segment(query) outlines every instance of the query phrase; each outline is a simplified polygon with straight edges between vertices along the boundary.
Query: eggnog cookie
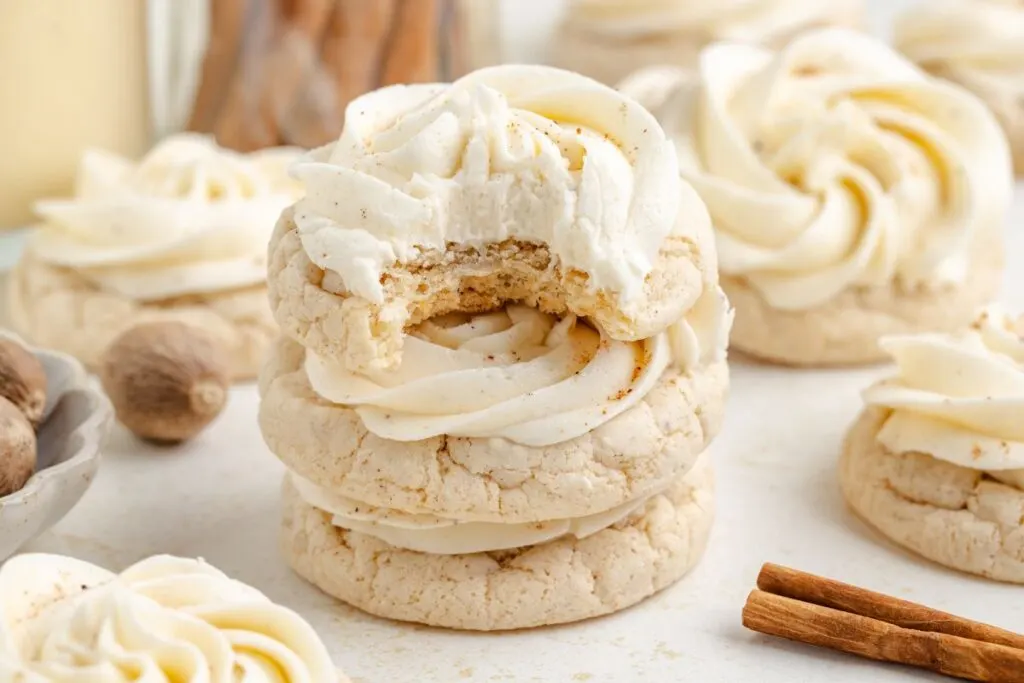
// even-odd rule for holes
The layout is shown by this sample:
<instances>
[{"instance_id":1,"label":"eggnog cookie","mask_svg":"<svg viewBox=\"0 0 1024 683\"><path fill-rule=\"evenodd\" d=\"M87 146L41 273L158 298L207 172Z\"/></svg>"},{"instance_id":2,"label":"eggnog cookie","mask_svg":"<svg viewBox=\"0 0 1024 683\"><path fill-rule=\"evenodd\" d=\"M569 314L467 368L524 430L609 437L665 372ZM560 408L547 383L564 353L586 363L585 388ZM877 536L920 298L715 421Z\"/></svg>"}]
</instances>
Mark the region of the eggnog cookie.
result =
<instances>
[{"instance_id":1,"label":"eggnog cookie","mask_svg":"<svg viewBox=\"0 0 1024 683\"><path fill-rule=\"evenodd\" d=\"M280 219L271 241L268 282L272 308L284 334L260 376L260 426L266 443L289 469L285 487L285 552L298 572L326 591L377 615L457 628L504 629L571 621L610 612L637 602L680 577L700 556L710 523L706 471L696 463L720 427L728 382L726 349L733 312L719 285L712 225L701 200L679 176L675 152L656 120L634 101L585 77L545 67L504 66L480 71L451 85L384 88L352 103L339 143L314 152L294 168L309 192Z\"/></svg>"},{"instance_id":2,"label":"eggnog cookie","mask_svg":"<svg viewBox=\"0 0 1024 683\"><path fill-rule=\"evenodd\" d=\"M449 85L396 86L365 95L349 105L344 132L336 145L316 151L294 168L308 190L305 197L283 215L271 244L269 280L272 306L283 331L316 353L339 358L353 372L393 367L400 361L404 328L447 313L489 311L507 301L518 301L555 315L591 318L612 341L639 341L661 332L692 307L717 269L705 207L688 186L680 184L675 154L658 123L643 107L605 86L578 75L549 67L486 68Z\"/></svg>"},{"instance_id":3,"label":"eggnog cookie","mask_svg":"<svg viewBox=\"0 0 1024 683\"><path fill-rule=\"evenodd\" d=\"M200 136L182 135L165 140L138 164L93 150L84 154L74 199L42 202L35 208L43 220L10 277L8 309L13 326L34 343L64 351L95 367L106 345L122 331L140 322L169 319L195 324L223 342L233 361L232 375L237 379L254 377L278 328L266 301L266 245L280 211L292 201L300 189L285 175L285 166L298 155L290 150L270 150L246 157L219 148Z\"/></svg>"},{"instance_id":4,"label":"eggnog cookie","mask_svg":"<svg viewBox=\"0 0 1024 683\"><path fill-rule=\"evenodd\" d=\"M609 84L616 84L634 70L654 65L670 65L687 68L695 67L701 50L708 44L722 40L732 40L780 48L799 33L814 27L839 25L857 28L863 23L863 0L743 0L727 2L712 0L573 0L570 4L560 31L553 43L553 64L582 73Z\"/></svg>"},{"instance_id":5,"label":"eggnog cookie","mask_svg":"<svg viewBox=\"0 0 1024 683\"><path fill-rule=\"evenodd\" d=\"M916 5L898 18L894 31L894 45L931 74L957 82L978 95L992 109L1009 138L1018 175L1024 175L1024 55L1024 5L1018 0L941 0Z\"/></svg>"},{"instance_id":6,"label":"eggnog cookie","mask_svg":"<svg viewBox=\"0 0 1024 683\"><path fill-rule=\"evenodd\" d=\"M257 590L230 578L201 560L157 556L141 561L117 575L75 558L41 554L24 554L6 561L0 570L0 670L7 681L59 683L127 679L129 670L152 680L208 681L212 683L261 683L284 680L294 683L348 683L348 679L337 671L316 632L298 614L272 602Z\"/></svg>"},{"instance_id":7,"label":"eggnog cookie","mask_svg":"<svg viewBox=\"0 0 1024 683\"><path fill-rule=\"evenodd\" d=\"M459 397L475 400L474 389L460 382L466 371L454 372L417 358L425 375L417 382L427 389L418 414L415 406L385 408L416 399L417 386L394 387L389 402L384 395L364 404L333 402L328 377L311 382L307 372L326 373L319 363L310 363L301 345L282 339L260 379L263 392L259 420L265 442L289 469L312 483L367 506L385 507L406 513L454 516L461 520L517 523L580 515L621 505L658 487L688 470L720 429L728 383L725 357L711 358L690 372L658 372L649 382L614 384L620 371L604 359L591 359L583 371L602 378L600 389L595 383L578 394L565 383L550 382L548 394L567 405L543 404L544 417L532 419L519 408L531 399L526 392L459 413ZM595 394L608 397L588 408L573 408L573 402L593 401ZM523 344L511 351L535 354L545 350ZM495 324L475 315L468 324ZM461 356L470 356L473 345L463 343ZM512 365L500 369L511 374L525 370ZM480 382L494 381L481 370ZM546 351L552 362L560 351ZM570 380L578 374L566 367ZM445 349L434 341L434 352Z\"/></svg>"},{"instance_id":8,"label":"eggnog cookie","mask_svg":"<svg viewBox=\"0 0 1024 683\"><path fill-rule=\"evenodd\" d=\"M655 78L635 77L627 85L648 101L679 149L682 172L707 205L715 226L723 285L738 313L732 339L735 348L773 361L803 365L862 363L881 359L876 340L884 334L955 329L967 324L977 307L996 296L1002 265L1002 230L1012 191L1011 157L998 123L981 101L962 88L929 76L883 44L865 35L839 28L804 33L778 54L747 45L721 44L707 48L695 78L669 77L662 69ZM656 82L663 82L670 92L657 93Z\"/></svg>"},{"instance_id":9,"label":"eggnog cookie","mask_svg":"<svg viewBox=\"0 0 1024 683\"><path fill-rule=\"evenodd\" d=\"M709 464L702 460L684 477L644 501L642 506L608 527L581 538L571 533L547 543L498 551L467 554L429 554L395 547L370 534L347 530L332 524L332 516L306 503L291 483L285 483L282 546L287 560L298 573L325 592L370 613L384 617L458 629L499 630L533 627L586 619L624 609L673 584L696 564L706 545L713 516L713 481Z\"/></svg>"},{"instance_id":10,"label":"eggnog cookie","mask_svg":"<svg viewBox=\"0 0 1024 683\"><path fill-rule=\"evenodd\" d=\"M1024 583L1024 429L1020 418L1024 397L1024 326L993 310L982 315L969 330L953 335L936 334L887 338L882 344L897 360L898 374L868 389L864 395L868 406L846 436L840 468L841 489L853 510L893 541L931 560L951 568L1007 582Z\"/></svg>"}]
</instances>

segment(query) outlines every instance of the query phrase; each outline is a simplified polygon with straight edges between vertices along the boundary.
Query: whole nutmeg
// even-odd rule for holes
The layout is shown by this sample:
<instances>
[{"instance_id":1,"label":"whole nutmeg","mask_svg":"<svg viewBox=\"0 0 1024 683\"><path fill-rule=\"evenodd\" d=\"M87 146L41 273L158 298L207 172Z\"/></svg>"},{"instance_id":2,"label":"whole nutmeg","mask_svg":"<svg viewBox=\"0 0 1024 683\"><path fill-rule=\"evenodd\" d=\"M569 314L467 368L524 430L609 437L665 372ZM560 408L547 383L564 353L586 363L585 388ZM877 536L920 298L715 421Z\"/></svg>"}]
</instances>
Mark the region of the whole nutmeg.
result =
<instances>
[{"instance_id":1,"label":"whole nutmeg","mask_svg":"<svg viewBox=\"0 0 1024 683\"><path fill-rule=\"evenodd\" d=\"M46 403L47 379L43 366L35 355L12 339L0 337L0 395L15 405L24 415L32 426L37 428L42 418Z\"/></svg>"},{"instance_id":2,"label":"whole nutmeg","mask_svg":"<svg viewBox=\"0 0 1024 683\"><path fill-rule=\"evenodd\" d=\"M217 340L199 328L178 322L163 321L140 324L125 331L108 346L101 361L100 378L120 421L138 437L158 442L173 443L186 440L197 434L221 412L228 399L230 383L227 351Z\"/></svg>"},{"instance_id":3,"label":"whole nutmeg","mask_svg":"<svg viewBox=\"0 0 1024 683\"><path fill-rule=\"evenodd\" d=\"M0 496L5 496L21 489L32 475L35 468L37 443L34 429L20 409L8 399L0 397Z\"/></svg>"}]
</instances>

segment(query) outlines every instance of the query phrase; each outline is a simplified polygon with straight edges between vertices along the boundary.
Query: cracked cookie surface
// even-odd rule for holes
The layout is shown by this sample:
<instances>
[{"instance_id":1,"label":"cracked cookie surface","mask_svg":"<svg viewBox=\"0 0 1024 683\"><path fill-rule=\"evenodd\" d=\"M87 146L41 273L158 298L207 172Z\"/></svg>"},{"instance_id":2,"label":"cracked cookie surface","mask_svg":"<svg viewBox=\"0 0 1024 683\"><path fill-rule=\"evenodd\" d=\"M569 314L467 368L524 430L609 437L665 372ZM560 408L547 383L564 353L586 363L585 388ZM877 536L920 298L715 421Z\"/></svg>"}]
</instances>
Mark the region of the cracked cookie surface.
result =
<instances>
[{"instance_id":1,"label":"cracked cookie surface","mask_svg":"<svg viewBox=\"0 0 1024 683\"><path fill-rule=\"evenodd\" d=\"M281 541L284 555L296 572L326 593L376 616L449 628L475 630L503 630L564 623L612 613L635 604L677 581L695 565L705 549L713 518L713 477L709 462L703 457L695 467L663 493L652 497L638 514L582 540L568 537L537 546L502 552L442 556L397 549L373 537L332 526L330 516L303 502L289 481L285 481Z\"/></svg>"},{"instance_id":2,"label":"cracked cookie surface","mask_svg":"<svg viewBox=\"0 0 1024 683\"><path fill-rule=\"evenodd\" d=\"M1008 471L1000 475L1001 481L983 473L938 460L921 453L892 454L875 439L889 413L885 409L869 408L863 412L847 434L840 464L840 480L846 500L858 515L894 542L947 567L1001 581L1024 584L1024 471Z\"/></svg>"},{"instance_id":3,"label":"cracked cookie surface","mask_svg":"<svg viewBox=\"0 0 1024 683\"><path fill-rule=\"evenodd\" d=\"M81 276L69 270L52 266L26 255L10 273L8 288L8 313L13 327L34 344L68 353L92 369L96 368L107 345L123 331L142 322L173 320L200 327L225 345L232 363L231 374L236 381L257 377L270 345L277 334L277 326L268 306L266 286L249 287L211 296L187 296L160 302L142 303L100 289Z\"/></svg>"},{"instance_id":4,"label":"cracked cookie surface","mask_svg":"<svg viewBox=\"0 0 1024 683\"><path fill-rule=\"evenodd\" d=\"M502 439L439 437L412 442L387 441L369 433L354 410L324 401L312 391L303 368L304 348L284 337L276 345L261 376L260 427L268 447L294 472L318 485L373 506L478 521L515 523L581 516L614 507L647 494L689 470L720 428L728 384L725 361L703 366L689 375L666 374L641 403L581 437L547 447L528 447Z\"/></svg>"}]
</instances>

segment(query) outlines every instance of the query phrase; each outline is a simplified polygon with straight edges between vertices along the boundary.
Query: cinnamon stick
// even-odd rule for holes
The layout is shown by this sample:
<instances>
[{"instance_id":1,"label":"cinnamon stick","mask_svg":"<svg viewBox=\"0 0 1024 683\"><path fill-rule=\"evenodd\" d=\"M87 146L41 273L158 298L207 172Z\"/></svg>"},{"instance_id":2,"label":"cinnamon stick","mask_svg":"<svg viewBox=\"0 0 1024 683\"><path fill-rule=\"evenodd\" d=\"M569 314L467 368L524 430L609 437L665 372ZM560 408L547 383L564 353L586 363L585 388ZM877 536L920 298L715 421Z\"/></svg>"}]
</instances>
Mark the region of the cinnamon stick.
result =
<instances>
[{"instance_id":1,"label":"cinnamon stick","mask_svg":"<svg viewBox=\"0 0 1024 683\"><path fill-rule=\"evenodd\" d=\"M913 666L957 678L984 683L1024 683L1024 651L1004 646L941 633L912 630L867 617L764 592L755 589L750 595L743 611L743 626L757 632L860 656L869 659Z\"/></svg>"},{"instance_id":2,"label":"cinnamon stick","mask_svg":"<svg viewBox=\"0 0 1024 683\"><path fill-rule=\"evenodd\" d=\"M1024 636L1002 629L963 618L908 601L874 592L827 578L772 564L765 564L757 578L757 585L762 591L882 621L913 630L940 633L991 643L1024 650Z\"/></svg>"},{"instance_id":3,"label":"cinnamon stick","mask_svg":"<svg viewBox=\"0 0 1024 683\"><path fill-rule=\"evenodd\" d=\"M393 25L397 0L335 0L331 15L326 25L319 53L319 65L305 84L298 98L291 105L282 126L289 141L304 147L316 147L338 137L342 128L345 107L353 98L378 87L378 71Z\"/></svg>"},{"instance_id":4,"label":"cinnamon stick","mask_svg":"<svg viewBox=\"0 0 1024 683\"><path fill-rule=\"evenodd\" d=\"M438 0L403 0L382 66L380 85L389 85L403 83L435 82L439 78L438 59L438 41L440 13L440 4Z\"/></svg>"},{"instance_id":5,"label":"cinnamon stick","mask_svg":"<svg viewBox=\"0 0 1024 683\"><path fill-rule=\"evenodd\" d=\"M209 40L202 64L199 85L187 126L188 130L198 132L211 132L239 57L247 14L251 0L211 0L209 7Z\"/></svg>"},{"instance_id":6,"label":"cinnamon stick","mask_svg":"<svg viewBox=\"0 0 1024 683\"><path fill-rule=\"evenodd\" d=\"M222 144L243 151L248 151L281 144L281 121L316 66L317 50L334 4L334 0L264 0L265 4L256 26L248 35L243 61L227 94L225 104L213 132Z\"/></svg>"}]
</instances>

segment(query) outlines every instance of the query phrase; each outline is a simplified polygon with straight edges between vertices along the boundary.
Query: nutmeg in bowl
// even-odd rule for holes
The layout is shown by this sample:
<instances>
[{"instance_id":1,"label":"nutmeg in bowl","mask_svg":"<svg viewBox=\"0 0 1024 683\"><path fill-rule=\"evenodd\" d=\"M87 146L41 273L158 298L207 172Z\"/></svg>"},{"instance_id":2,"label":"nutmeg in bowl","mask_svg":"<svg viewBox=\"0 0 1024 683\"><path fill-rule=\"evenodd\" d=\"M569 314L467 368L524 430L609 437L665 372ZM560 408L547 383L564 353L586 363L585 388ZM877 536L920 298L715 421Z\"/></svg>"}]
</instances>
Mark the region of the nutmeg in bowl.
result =
<instances>
[{"instance_id":1,"label":"nutmeg in bowl","mask_svg":"<svg viewBox=\"0 0 1024 683\"><path fill-rule=\"evenodd\" d=\"M45 400L37 411L33 413L34 402L10 395L11 382L0 390L0 442L9 472L16 479L7 482L6 489L13 490L0 498L0 561L6 559L26 543L50 528L66 515L81 498L96 474L101 446L112 422L112 410L108 401L78 361L64 354L33 348L11 333L0 330L0 348L15 349L15 355L21 357L17 350L24 350L38 361L46 380L37 377L28 384L45 383ZM28 473L26 450L33 435L35 443L35 461L27 480L20 482Z\"/></svg>"}]
</instances>

